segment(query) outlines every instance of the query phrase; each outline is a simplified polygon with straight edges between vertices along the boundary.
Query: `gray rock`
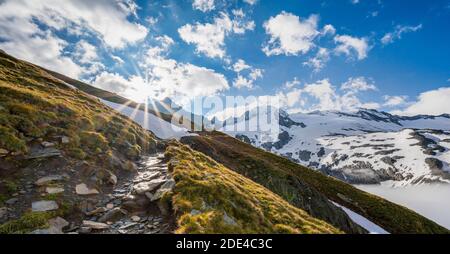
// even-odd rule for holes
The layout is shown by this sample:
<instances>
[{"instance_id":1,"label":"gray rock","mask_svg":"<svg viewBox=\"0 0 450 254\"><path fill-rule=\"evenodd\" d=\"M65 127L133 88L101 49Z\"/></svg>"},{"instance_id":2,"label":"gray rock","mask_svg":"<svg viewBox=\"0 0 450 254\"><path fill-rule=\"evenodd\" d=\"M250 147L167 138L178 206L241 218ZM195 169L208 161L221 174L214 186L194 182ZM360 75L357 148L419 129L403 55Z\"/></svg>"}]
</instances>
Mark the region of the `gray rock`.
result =
<instances>
[{"instance_id":1,"label":"gray rock","mask_svg":"<svg viewBox=\"0 0 450 254\"><path fill-rule=\"evenodd\" d=\"M58 187L46 187L46 192L49 194L56 194L64 192L64 188Z\"/></svg>"},{"instance_id":2,"label":"gray rock","mask_svg":"<svg viewBox=\"0 0 450 254\"><path fill-rule=\"evenodd\" d=\"M48 201L44 200L42 201L37 201L32 203L32 211L35 212L39 212L56 210L59 208L58 204L54 201Z\"/></svg>"},{"instance_id":3,"label":"gray rock","mask_svg":"<svg viewBox=\"0 0 450 254\"><path fill-rule=\"evenodd\" d=\"M65 178L61 175L52 175L44 177L43 177L39 179L35 182L35 185L39 186L43 186L52 182L59 181L61 181Z\"/></svg>"},{"instance_id":4,"label":"gray rock","mask_svg":"<svg viewBox=\"0 0 450 254\"><path fill-rule=\"evenodd\" d=\"M30 159L46 158L50 157L61 156L61 151L55 148L47 148L39 150L33 151L25 158Z\"/></svg>"},{"instance_id":5,"label":"gray rock","mask_svg":"<svg viewBox=\"0 0 450 254\"><path fill-rule=\"evenodd\" d=\"M82 227L87 227L89 228L99 230L106 229L110 228L108 227L110 226L104 223L92 221L87 220L83 220L82 225Z\"/></svg>"},{"instance_id":6,"label":"gray rock","mask_svg":"<svg viewBox=\"0 0 450 254\"><path fill-rule=\"evenodd\" d=\"M90 227L80 227L78 231L78 233L83 234L88 234L92 232L92 228Z\"/></svg>"},{"instance_id":7,"label":"gray rock","mask_svg":"<svg viewBox=\"0 0 450 254\"><path fill-rule=\"evenodd\" d=\"M104 214L98 221L101 222L114 222L124 217L126 214L122 209L118 208L113 208Z\"/></svg>"},{"instance_id":8,"label":"gray rock","mask_svg":"<svg viewBox=\"0 0 450 254\"><path fill-rule=\"evenodd\" d=\"M61 139L61 143L64 144L68 144L70 141L69 137L65 136L62 136Z\"/></svg>"},{"instance_id":9,"label":"gray rock","mask_svg":"<svg viewBox=\"0 0 450 254\"><path fill-rule=\"evenodd\" d=\"M150 192L154 190L167 181L164 179L158 178L160 179L156 179L146 182L142 182L135 185L133 187L134 192L138 194L143 194L146 192Z\"/></svg>"},{"instance_id":10,"label":"gray rock","mask_svg":"<svg viewBox=\"0 0 450 254\"><path fill-rule=\"evenodd\" d=\"M108 210L104 207L99 207L91 211L85 213L86 215L91 216L101 213L103 213L107 211Z\"/></svg>"},{"instance_id":11,"label":"gray rock","mask_svg":"<svg viewBox=\"0 0 450 254\"><path fill-rule=\"evenodd\" d=\"M92 195L99 194L98 190L97 190L94 188L88 188L86 184L84 183L76 185L76 193L79 195Z\"/></svg>"},{"instance_id":12,"label":"gray rock","mask_svg":"<svg viewBox=\"0 0 450 254\"><path fill-rule=\"evenodd\" d=\"M9 154L9 151L4 149L0 148L0 157L1 157L5 156Z\"/></svg>"},{"instance_id":13,"label":"gray rock","mask_svg":"<svg viewBox=\"0 0 450 254\"><path fill-rule=\"evenodd\" d=\"M155 194L150 196L150 198L146 193L146 195L150 200L151 201L155 201L159 199L166 193L172 191L175 186L176 182L172 179L171 179L167 181L155 192Z\"/></svg>"},{"instance_id":14,"label":"gray rock","mask_svg":"<svg viewBox=\"0 0 450 254\"><path fill-rule=\"evenodd\" d=\"M6 201L4 202L8 205L14 205L18 200L18 198L12 198Z\"/></svg>"},{"instance_id":15,"label":"gray rock","mask_svg":"<svg viewBox=\"0 0 450 254\"><path fill-rule=\"evenodd\" d=\"M223 221L226 223L224 224L235 226L237 225L236 221L225 212L224 211L223 217Z\"/></svg>"},{"instance_id":16,"label":"gray rock","mask_svg":"<svg viewBox=\"0 0 450 254\"><path fill-rule=\"evenodd\" d=\"M69 225L69 224L67 221L60 217L55 217L57 218L53 218L48 221L49 227L50 228L44 229L40 229L32 231L31 234L63 234L63 233L62 229L65 227Z\"/></svg>"},{"instance_id":17,"label":"gray rock","mask_svg":"<svg viewBox=\"0 0 450 254\"><path fill-rule=\"evenodd\" d=\"M45 148L48 148L53 147L56 145L54 143L45 141L41 143L41 146Z\"/></svg>"}]
</instances>

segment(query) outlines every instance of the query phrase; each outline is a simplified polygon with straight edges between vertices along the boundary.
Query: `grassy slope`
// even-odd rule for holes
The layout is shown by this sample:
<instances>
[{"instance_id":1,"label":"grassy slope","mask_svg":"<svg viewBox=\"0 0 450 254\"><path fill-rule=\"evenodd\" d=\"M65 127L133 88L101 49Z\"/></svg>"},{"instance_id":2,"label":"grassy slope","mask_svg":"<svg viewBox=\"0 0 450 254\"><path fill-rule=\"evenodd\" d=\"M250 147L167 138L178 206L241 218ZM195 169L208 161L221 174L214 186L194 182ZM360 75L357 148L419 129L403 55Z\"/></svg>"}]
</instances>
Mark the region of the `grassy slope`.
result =
<instances>
[{"instance_id":1,"label":"grassy slope","mask_svg":"<svg viewBox=\"0 0 450 254\"><path fill-rule=\"evenodd\" d=\"M170 158L169 168L177 183L172 196L173 206L178 217L178 233L341 233L336 228L322 221L309 216L305 211L294 207L281 198L262 186L234 172L201 153L192 150L186 146L174 143L166 150L166 156Z\"/></svg>"},{"instance_id":2,"label":"grassy slope","mask_svg":"<svg viewBox=\"0 0 450 254\"><path fill-rule=\"evenodd\" d=\"M61 135L68 136L71 140L69 144L61 148L71 156L81 159L88 158L98 158L108 154L112 148L126 147L124 153L131 158L136 157L140 152L154 147L156 141L153 135L130 120L107 107L97 99L81 91L70 88L60 80L55 78L36 66L16 59L0 52L0 147L11 152L28 153L28 143L38 140Z\"/></svg>"},{"instance_id":3,"label":"grassy slope","mask_svg":"<svg viewBox=\"0 0 450 254\"><path fill-rule=\"evenodd\" d=\"M448 230L418 214L406 208L360 190L352 186L334 178L326 176L314 170L309 169L284 158L254 147L222 133L218 132L209 132L197 137L186 137L183 142L188 143L194 148L206 154L227 167L265 186L289 201L291 193L283 191L287 183L282 180L294 177L301 182L316 189L335 202L345 206L360 214L381 226L389 232L394 233L449 233ZM273 181L273 177L280 181Z\"/></svg>"}]
</instances>

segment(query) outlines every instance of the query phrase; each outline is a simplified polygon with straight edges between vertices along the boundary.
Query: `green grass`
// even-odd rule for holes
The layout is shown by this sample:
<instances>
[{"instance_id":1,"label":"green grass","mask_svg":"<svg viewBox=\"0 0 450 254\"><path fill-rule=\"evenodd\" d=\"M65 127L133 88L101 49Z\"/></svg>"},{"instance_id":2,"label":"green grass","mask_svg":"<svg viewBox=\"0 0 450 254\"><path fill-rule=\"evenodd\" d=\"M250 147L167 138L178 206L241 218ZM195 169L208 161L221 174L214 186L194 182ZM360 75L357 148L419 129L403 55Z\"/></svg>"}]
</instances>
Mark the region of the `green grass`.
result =
<instances>
[{"instance_id":1,"label":"green grass","mask_svg":"<svg viewBox=\"0 0 450 254\"><path fill-rule=\"evenodd\" d=\"M30 232L34 230L48 227L47 221L53 217L54 217L54 213L42 212L27 212L18 219L9 221L1 225L0 226L0 234L21 234Z\"/></svg>"},{"instance_id":2,"label":"green grass","mask_svg":"<svg viewBox=\"0 0 450 254\"><path fill-rule=\"evenodd\" d=\"M317 190L329 199L358 213L379 225L391 233L449 233L448 230L409 209L358 189L335 178L324 175L318 171L309 169L287 159L254 147L222 133L218 132L210 132L195 136L183 138L182 141L189 144L193 148L206 154L230 169L251 179L265 186L295 205L292 199L295 195L289 187L288 179L301 184L297 192L301 191L302 184Z\"/></svg>"},{"instance_id":3,"label":"green grass","mask_svg":"<svg viewBox=\"0 0 450 254\"><path fill-rule=\"evenodd\" d=\"M304 211L291 205L277 195L260 185L234 172L201 153L192 150L186 146L175 143L172 143L166 151L166 156L170 157L169 169L176 182L176 186L171 197L173 207L177 216L178 228L176 233L341 233L341 231L323 221L313 218Z\"/></svg>"},{"instance_id":4,"label":"green grass","mask_svg":"<svg viewBox=\"0 0 450 254\"><path fill-rule=\"evenodd\" d=\"M101 160L107 159L108 155L112 149L120 151L130 159L134 159L142 153L155 148L157 140L153 135L129 119L106 106L96 98L87 94L80 90L72 89L40 67L16 59L6 54L0 52L0 147L11 152L27 153L30 143L40 138L45 140L57 136L68 136L70 140L69 144L59 146L67 155L76 159Z\"/></svg>"}]
</instances>

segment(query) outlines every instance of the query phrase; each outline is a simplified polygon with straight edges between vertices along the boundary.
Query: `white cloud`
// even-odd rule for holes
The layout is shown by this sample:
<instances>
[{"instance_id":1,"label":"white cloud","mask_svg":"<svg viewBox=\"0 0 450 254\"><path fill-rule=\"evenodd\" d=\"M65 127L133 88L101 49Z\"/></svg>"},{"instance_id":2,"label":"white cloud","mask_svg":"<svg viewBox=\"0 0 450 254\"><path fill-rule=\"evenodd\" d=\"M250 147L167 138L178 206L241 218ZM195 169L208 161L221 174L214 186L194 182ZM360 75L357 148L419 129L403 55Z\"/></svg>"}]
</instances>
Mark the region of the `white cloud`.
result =
<instances>
[{"instance_id":1,"label":"white cloud","mask_svg":"<svg viewBox=\"0 0 450 254\"><path fill-rule=\"evenodd\" d=\"M352 57L353 53L356 53L356 56L358 60L362 60L366 58L370 49L367 38L360 38L354 37L347 35L337 35L334 39L335 43L339 45L335 48L335 52L338 54L343 54L349 57Z\"/></svg>"},{"instance_id":2,"label":"white cloud","mask_svg":"<svg viewBox=\"0 0 450 254\"><path fill-rule=\"evenodd\" d=\"M421 93L418 97L417 101L413 103L403 110L399 110L392 112L401 115L418 115L420 114L433 115L450 114L450 87L443 87L441 88Z\"/></svg>"},{"instance_id":3,"label":"white cloud","mask_svg":"<svg viewBox=\"0 0 450 254\"><path fill-rule=\"evenodd\" d=\"M244 60L240 59L238 59L238 60L232 67L232 68L237 74L237 76L233 82L233 86L239 89L242 88L246 88L250 89L254 87L254 82L258 79L262 78L263 76L263 71L260 69L255 68L247 64ZM241 73L245 71L245 74Z\"/></svg>"},{"instance_id":4,"label":"white cloud","mask_svg":"<svg viewBox=\"0 0 450 254\"><path fill-rule=\"evenodd\" d=\"M197 53L202 53L211 58L224 58L226 54L225 51L225 37L231 33L242 34L247 30L253 30L255 25L253 21L246 21L242 10L233 10L234 19L230 19L229 15L223 12L221 12L219 16L214 19L214 23L209 23L203 24L199 23L191 24L187 24L179 28L178 32L182 40L189 44L195 44Z\"/></svg>"},{"instance_id":5,"label":"white cloud","mask_svg":"<svg viewBox=\"0 0 450 254\"><path fill-rule=\"evenodd\" d=\"M78 59L78 61L84 64L88 64L98 60L98 57L96 47L84 40L80 40L76 45L75 48L75 55Z\"/></svg>"},{"instance_id":6,"label":"white cloud","mask_svg":"<svg viewBox=\"0 0 450 254\"><path fill-rule=\"evenodd\" d=\"M148 81L150 88L146 93L160 98L178 96L187 96L189 97L213 95L230 88L225 76L210 69L186 63L180 63L173 59L167 58L166 55L169 48L174 42L169 36L163 36L158 38L159 46L149 48L145 57L140 66L147 71Z\"/></svg>"},{"instance_id":7,"label":"white cloud","mask_svg":"<svg viewBox=\"0 0 450 254\"><path fill-rule=\"evenodd\" d=\"M309 59L307 60L309 61L304 62L303 65L308 66L314 69L314 72L318 72L325 67L326 63L330 60L330 53L328 49L324 48L319 48L315 56Z\"/></svg>"},{"instance_id":8,"label":"white cloud","mask_svg":"<svg viewBox=\"0 0 450 254\"><path fill-rule=\"evenodd\" d=\"M346 82L341 85L341 89L352 93L356 93L360 91L377 90L377 88L373 83L373 81L369 80L364 77L350 77Z\"/></svg>"},{"instance_id":9,"label":"white cloud","mask_svg":"<svg viewBox=\"0 0 450 254\"><path fill-rule=\"evenodd\" d=\"M193 8L199 10L203 12L207 12L213 10L214 10L215 6L214 5L214 0L194 0L192 4Z\"/></svg>"},{"instance_id":10,"label":"white cloud","mask_svg":"<svg viewBox=\"0 0 450 254\"><path fill-rule=\"evenodd\" d=\"M357 0L351 0L349 1L353 4L357 4L361 1Z\"/></svg>"},{"instance_id":11,"label":"white cloud","mask_svg":"<svg viewBox=\"0 0 450 254\"><path fill-rule=\"evenodd\" d=\"M118 0L114 2L106 0L93 1L83 0L76 1L72 0L63 1L51 0L40 1L10 0L2 0L0 4L0 48L15 56L69 76L75 78L94 73L102 69L103 65L97 61L96 52L85 40L76 44L75 51L71 56L67 51L68 42L57 36L58 32L65 32L80 37L95 35L107 45L114 48L119 48L145 38L148 30L139 24L128 21L127 16L136 16L137 5L132 0Z\"/></svg>"},{"instance_id":12,"label":"white cloud","mask_svg":"<svg viewBox=\"0 0 450 254\"><path fill-rule=\"evenodd\" d=\"M285 55L295 55L307 53L312 48L315 46L313 41L319 33L317 30L318 19L318 15L311 15L307 20L302 20L297 16L283 11L283 12L274 17L272 17L267 21L263 25L266 33L270 38L266 45L263 47L263 51L267 56L284 54Z\"/></svg>"},{"instance_id":13,"label":"white cloud","mask_svg":"<svg viewBox=\"0 0 450 254\"><path fill-rule=\"evenodd\" d=\"M386 95L383 97L385 102L384 103L383 105L387 107L393 107L403 105L405 104L408 97L406 96L392 96Z\"/></svg>"},{"instance_id":14,"label":"white cloud","mask_svg":"<svg viewBox=\"0 0 450 254\"><path fill-rule=\"evenodd\" d=\"M326 25L322 28L321 35L325 36L326 35L334 35L336 32L336 30L333 25L329 24Z\"/></svg>"},{"instance_id":15,"label":"white cloud","mask_svg":"<svg viewBox=\"0 0 450 254\"><path fill-rule=\"evenodd\" d=\"M298 88L293 86L288 86L293 88L284 93L280 91L277 95L283 103L288 112L309 112L318 110L321 111L333 110L342 111L354 111L360 108L368 108L375 109L380 108L380 104L373 102L363 102L357 97L358 93L354 91L344 91L344 93L338 91L335 86L334 87L328 79L324 79L306 85L302 88ZM367 88L365 88L357 91L367 91Z\"/></svg>"},{"instance_id":16,"label":"white cloud","mask_svg":"<svg viewBox=\"0 0 450 254\"><path fill-rule=\"evenodd\" d=\"M299 85L301 83L296 76L292 81L287 81L283 86L283 88L288 89L290 89L294 87Z\"/></svg>"},{"instance_id":17,"label":"white cloud","mask_svg":"<svg viewBox=\"0 0 450 254\"><path fill-rule=\"evenodd\" d=\"M111 55L111 58L120 65L123 65L125 62L121 57L113 55Z\"/></svg>"},{"instance_id":18,"label":"white cloud","mask_svg":"<svg viewBox=\"0 0 450 254\"><path fill-rule=\"evenodd\" d=\"M10 40L0 43L0 48L6 52L15 56L46 68L69 76L74 78L78 78L85 71L84 68L75 63L70 57L63 55L63 52L68 43L65 41L56 37L49 32L42 32L33 36L21 35L22 37L9 38ZM1 24L6 24L0 21L0 31L4 31ZM0 37L3 37L4 33Z\"/></svg>"},{"instance_id":19,"label":"white cloud","mask_svg":"<svg viewBox=\"0 0 450 254\"><path fill-rule=\"evenodd\" d=\"M258 1L259 0L244 0L245 3L252 5L256 4Z\"/></svg>"},{"instance_id":20,"label":"white cloud","mask_svg":"<svg viewBox=\"0 0 450 254\"><path fill-rule=\"evenodd\" d=\"M381 42L385 45L393 43L395 40L400 39L401 39L402 35L402 34L406 33L420 31L418 30L422 29L422 24L420 24L416 26L399 26L401 25L396 26L394 31L393 32L387 33L382 37Z\"/></svg>"},{"instance_id":21,"label":"white cloud","mask_svg":"<svg viewBox=\"0 0 450 254\"><path fill-rule=\"evenodd\" d=\"M238 60L233 66L233 70L236 72L240 72L244 70L252 68L250 67L252 66L247 65L244 60L240 59L238 59Z\"/></svg>"},{"instance_id":22,"label":"white cloud","mask_svg":"<svg viewBox=\"0 0 450 254\"><path fill-rule=\"evenodd\" d=\"M28 29L33 22L33 19L38 20L53 29L58 30L79 28L91 31L96 34L108 45L114 48L123 48L126 44L139 41L145 38L147 34L147 29L142 25L128 21L127 16L134 15L137 7L132 0L118 0L113 3L108 0L99 0L95 1L85 0L68 0L64 1L56 0L32 1L18 0L5 0L1 5L0 12L1 22L17 20L22 23L27 23ZM29 35L34 34L36 29L25 31ZM23 31L21 27L13 27L19 29Z\"/></svg>"}]
</instances>

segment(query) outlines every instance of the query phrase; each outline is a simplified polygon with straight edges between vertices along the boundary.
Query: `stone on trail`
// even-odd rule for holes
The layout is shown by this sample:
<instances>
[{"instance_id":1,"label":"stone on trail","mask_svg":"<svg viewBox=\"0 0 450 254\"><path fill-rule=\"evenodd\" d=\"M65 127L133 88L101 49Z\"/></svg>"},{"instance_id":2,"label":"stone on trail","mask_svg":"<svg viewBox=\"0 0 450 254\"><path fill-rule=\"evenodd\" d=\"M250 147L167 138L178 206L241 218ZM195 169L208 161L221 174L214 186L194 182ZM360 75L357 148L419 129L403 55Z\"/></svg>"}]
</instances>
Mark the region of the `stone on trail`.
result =
<instances>
[{"instance_id":1,"label":"stone on trail","mask_svg":"<svg viewBox=\"0 0 450 254\"><path fill-rule=\"evenodd\" d=\"M64 192L64 188L58 187L46 187L46 192L49 194L56 194Z\"/></svg>"},{"instance_id":2,"label":"stone on trail","mask_svg":"<svg viewBox=\"0 0 450 254\"><path fill-rule=\"evenodd\" d=\"M87 187L88 186L84 183L76 185L76 193L79 195L92 195L99 194L98 190L97 190L94 188L91 189Z\"/></svg>"},{"instance_id":3,"label":"stone on trail","mask_svg":"<svg viewBox=\"0 0 450 254\"><path fill-rule=\"evenodd\" d=\"M60 207L58 205L55 201L51 201L43 200L41 201L37 201L32 203L32 211L35 212L40 212L56 210Z\"/></svg>"},{"instance_id":4,"label":"stone on trail","mask_svg":"<svg viewBox=\"0 0 450 254\"><path fill-rule=\"evenodd\" d=\"M133 187L134 192L138 194L143 194L146 192L150 192L154 190L167 181L164 179L155 179L148 182L142 182L135 185Z\"/></svg>"},{"instance_id":5,"label":"stone on trail","mask_svg":"<svg viewBox=\"0 0 450 254\"><path fill-rule=\"evenodd\" d=\"M108 227L110 226L104 223L92 221L87 220L83 220L82 225L82 227L85 227L98 230L106 229L110 228Z\"/></svg>"},{"instance_id":6,"label":"stone on trail","mask_svg":"<svg viewBox=\"0 0 450 254\"><path fill-rule=\"evenodd\" d=\"M65 178L61 175L51 175L49 176L43 177L37 180L35 183L38 186L42 186L50 183L56 181L61 181Z\"/></svg>"}]
</instances>

